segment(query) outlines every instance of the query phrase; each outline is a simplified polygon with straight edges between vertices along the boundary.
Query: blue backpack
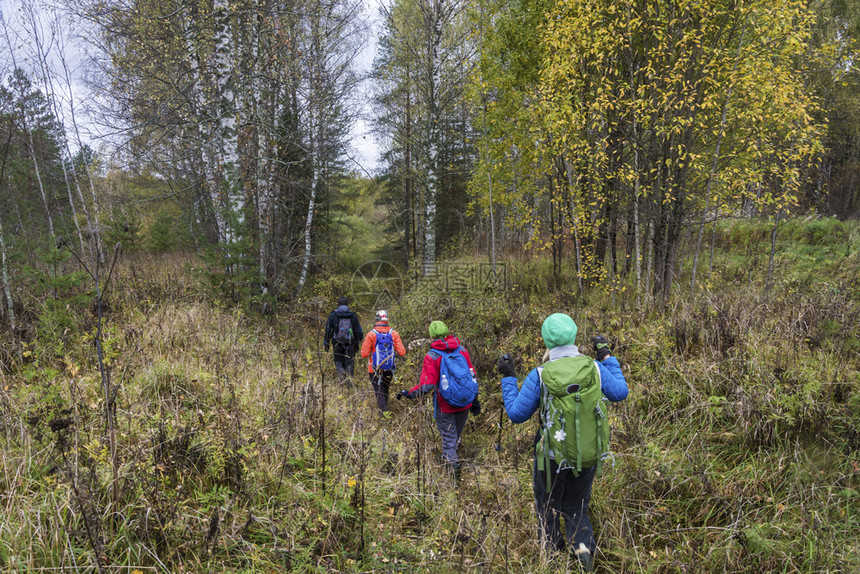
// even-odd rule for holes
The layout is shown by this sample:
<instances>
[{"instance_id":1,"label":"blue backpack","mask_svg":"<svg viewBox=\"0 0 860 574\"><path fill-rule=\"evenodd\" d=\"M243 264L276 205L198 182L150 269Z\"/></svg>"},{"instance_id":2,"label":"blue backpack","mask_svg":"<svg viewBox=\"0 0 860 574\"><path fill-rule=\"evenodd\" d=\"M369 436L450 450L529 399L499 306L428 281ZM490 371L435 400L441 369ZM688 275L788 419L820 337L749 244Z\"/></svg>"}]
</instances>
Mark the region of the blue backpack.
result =
<instances>
[{"instance_id":1,"label":"blue backpack","mask_svg":"<svg viewBox=\"0 0 860 574\"><path fill-rule=\"evenodd\" d=\"M395 353L393 341L393 337L390 332L386 333L380 333L374 329L376 336L376 343L372 358L374 368L380 370L395 370L395 362L394 357Z\"/></svg>"},{"instance_id":2,"label":"blue backpack","mask_svg":"<svg viewBox=\"0 0 860 574\"><path fill-rule=\"evenodd\" d=\"M440 378L438 386L441 395L449 405L455 408L464 408L471 404L478 394L478 384L465 358L461 353L462 347L458 346L455 350L447 353L440 352L434 349L432 351L440 356Z\"/></svg>"}]
</instances>

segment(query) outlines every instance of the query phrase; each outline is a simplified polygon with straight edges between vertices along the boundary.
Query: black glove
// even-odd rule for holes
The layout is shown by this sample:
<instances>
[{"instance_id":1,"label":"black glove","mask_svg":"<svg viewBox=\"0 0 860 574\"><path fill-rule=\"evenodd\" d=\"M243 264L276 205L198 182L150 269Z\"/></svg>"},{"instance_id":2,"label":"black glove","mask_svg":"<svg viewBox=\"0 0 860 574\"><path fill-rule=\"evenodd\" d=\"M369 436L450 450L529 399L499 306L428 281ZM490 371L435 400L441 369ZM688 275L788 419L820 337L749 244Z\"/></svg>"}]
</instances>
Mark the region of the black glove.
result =
<instances>
[{"instance_id":1,"label":"black glove","mask_svg":"<svg viewBox=\"0 0 860 574\"><path fill-rule=\"evenodd\" d=\"M329 344L325 343L327 344L324 344L324 351L327 352L329 351Z\"/></svg>"},{"instance_id":2,"label":"black glove","mask_svg":"<svg viewBox=\"0 0 860 574\"><path fill-rule=\"evenodd\" d=\"M514 359L508 354L503 354L499 359L496 367L498 372L504 377L516 376L516 369Z\"/></svg>"},{"instance_id":3,"label":"black glove","mask_svg":"<svg viewBox=\"0 0 860 574\"><path fill-rule=\"evenodd\" d=\"M596 336L591 338L594 347L595 355L598 361L602 361L606 358L611 355L611 353L608 340L602 336Z\"/></svg>"},{"instance_id":4,"label":"black glove","mask_svg":"<svg viewBox=\"0 0 860 574\"><path fill-rule=\"evenodd\" d=\"M397 400L399 400L404 397L410 399L414 398L414 395L409 391L404 389L399 392L396 396Z\"/></svg>"},{"instance_id":5,"label":"black glove","mask_svg":"<svg viewBox=\"0 0 860 574\"><path fill-rule=\"evenodd\" d=\"M481 408L478 396L476 396L472 403L470 410L470 413L476 416L481 414Z\"/></svg>"}]
</instances>

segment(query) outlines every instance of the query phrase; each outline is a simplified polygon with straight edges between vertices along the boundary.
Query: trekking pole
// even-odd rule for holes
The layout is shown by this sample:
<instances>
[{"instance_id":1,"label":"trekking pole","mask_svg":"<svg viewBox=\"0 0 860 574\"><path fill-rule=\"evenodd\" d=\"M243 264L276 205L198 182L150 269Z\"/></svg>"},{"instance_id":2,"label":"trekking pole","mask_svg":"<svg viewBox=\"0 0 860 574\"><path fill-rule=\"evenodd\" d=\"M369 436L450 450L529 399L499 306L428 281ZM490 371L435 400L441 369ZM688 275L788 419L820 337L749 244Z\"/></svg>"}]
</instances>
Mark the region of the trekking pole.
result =
<instances>
[{"instance_id":1,"label":"trekking pole","mask_svg":"<svg viewBox=\"0 0 860 574\"><path fill-rule=\"evenodd\" d=\"M502 401L500 405L500 411L498 425L498 435L496 444L494 446L496 451L500 452L502 448L501 445L501 439L503 420L504 410L504 402L502 396ZM510 355L506 354L502 356L505 361L509 361L509 356Z\"/></svg>"},{"instance_id":2,"label":"trekking pole","mask_svg":"<svg viewBox=\"0 0 860 574\"><path fill-rule=\"evenodd\" d=\"M500 452L502 448L500 443L501 439L502 426L503 422L504 406L503 403L500 407L500 412L498 424L498 434L497 441L494 446L496 451Z\"/></svg>"}]
</instances>

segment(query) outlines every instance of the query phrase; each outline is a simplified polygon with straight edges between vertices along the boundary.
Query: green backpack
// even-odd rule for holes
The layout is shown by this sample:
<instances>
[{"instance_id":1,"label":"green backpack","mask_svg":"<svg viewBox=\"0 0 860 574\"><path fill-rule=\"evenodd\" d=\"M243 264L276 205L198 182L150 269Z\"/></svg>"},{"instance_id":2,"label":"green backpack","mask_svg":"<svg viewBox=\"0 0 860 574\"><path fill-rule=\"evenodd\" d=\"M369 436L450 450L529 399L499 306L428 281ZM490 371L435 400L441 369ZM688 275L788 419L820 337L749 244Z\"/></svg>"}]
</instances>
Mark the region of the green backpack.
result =
<instances>
[{"instance_id":1,"label":"green backpack","mask_svg":"<svg viewBox=\"0 0 860 574\"><path fill-rule=\"evenodd\" d=\"M580 355L573 357L564 357L551 361L538 370L542 385L540 404L541 422L540 439L537 444L538 469L547 473L547 488L550 488L549 458L552 454L558 465L559 470L572 469L577 477L582 470L596 465L599 473L603 456L608 452L609 438L609 427L606 408L602 403L609 400L603 395L599 369L592 358Z\"/></svg>"}]
</instances>

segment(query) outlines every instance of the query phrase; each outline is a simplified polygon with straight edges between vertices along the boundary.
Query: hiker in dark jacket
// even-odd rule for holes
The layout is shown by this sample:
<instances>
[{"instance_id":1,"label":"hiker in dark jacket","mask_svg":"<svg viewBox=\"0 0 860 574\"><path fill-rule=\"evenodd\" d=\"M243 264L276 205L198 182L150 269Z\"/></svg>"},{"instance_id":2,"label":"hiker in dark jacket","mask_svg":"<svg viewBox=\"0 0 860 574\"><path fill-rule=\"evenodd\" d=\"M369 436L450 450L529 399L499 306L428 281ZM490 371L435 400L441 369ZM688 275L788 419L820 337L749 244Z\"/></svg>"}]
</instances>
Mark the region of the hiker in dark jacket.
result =
<instances>
[{"instance_id":1,"label":"hiker in dark jacket","mask_svg":"<svg viewBox=\"0 0 860 574\"><path fill-rule=\"evenodd\" d=\"M330 344L333 344L333 355L338 377L342 379L346 376L352 376L354 369L354 357L358 344L362 340L364 335L357 315L349 307L349 300L345 297L338 297L338 307L328 316L324 337L324 350L328 352Z\"/></svg>"},{"instance_id":2,"label":"hiker in dark jacket","mask_svg":"<svg viewBox=\"0 0 860 574\"><path fill-rule=\"evenodd\" d=\"M552 369L554 386L558 376L564 378L566 372L579 373L573 378L561 381L562 387L567 386L567 393L577 393L590 382L599 383L603 394L609 401L618 402L627 397L628 389L618 361L610 352L608 343L604 337L592 338L596 357L593 363L597 370L588 368L588 361L572 362L568 359L551 367L555 361L571 357L582 357L575 342L578 327L568 315L556 313L549 316L543 323L541 333L549 354L549 362L531 371L519 389L514 360L506 354L500 358L497 367L502 376L501 383L505 408L511 421L521 424L530 418L542 403L542 395L548 391L542 379L548 367ZM561 472L553 454L542 449L541 430L535 440L536 447L533 468L533 486L539 531L544 541L557 550L565 549L565 540L586 571L591 571L596 547L592 526L588 514L588 507L597 464L583 469L579 472L565 464ZM545 429L556 434L556 440L565 440L566 434L559 429ZM563 515L565 522L565 538L560 531L560 519ZM541 428L545 425L543 407L541 413ZM568 365L574 365L569 372L564 370Z\"/></svg>"},{"instance_id":3,"label":"hiker in dark jacket","mask_svg":"<svg viewBox=\"0 0 860 574\"><path fill-rule=\"evenodd\" d=\"M388 315L385 310L378 310L375 317L376 321L372 330L368 332L361 348L361 356L368 359L368 371L378 406L381 412L387 411L390 384L393 380L395 368L395 354L401 356L405 355L406 349L398 332L390 327Z\"/></svg>"},{"instance_id":4,"label":"hiker in dark jacket","mask_svg":"<svg viewBox=\"0 0 860 574\"><path fill-rule=\"evenodd\" d=\"M425 393L434 392L434 414L442 441L442 460L452 468L455 480L459 480L461 468L457 451L460 444L463 430L469 413L480 414L480 405L476 394L471 402L461 407L455 407L449 404L438 390L440 380L442 355L452 353L458 349L466 361L473 377L475 373L468 351L462 347L458 338L449 334L447 326L441 321L433 321L429 327L429 333L432 340L430 352L425 355L419 383L411 389L401 391L397 397L414 398Z\"/></svg>"}]
</instances>

